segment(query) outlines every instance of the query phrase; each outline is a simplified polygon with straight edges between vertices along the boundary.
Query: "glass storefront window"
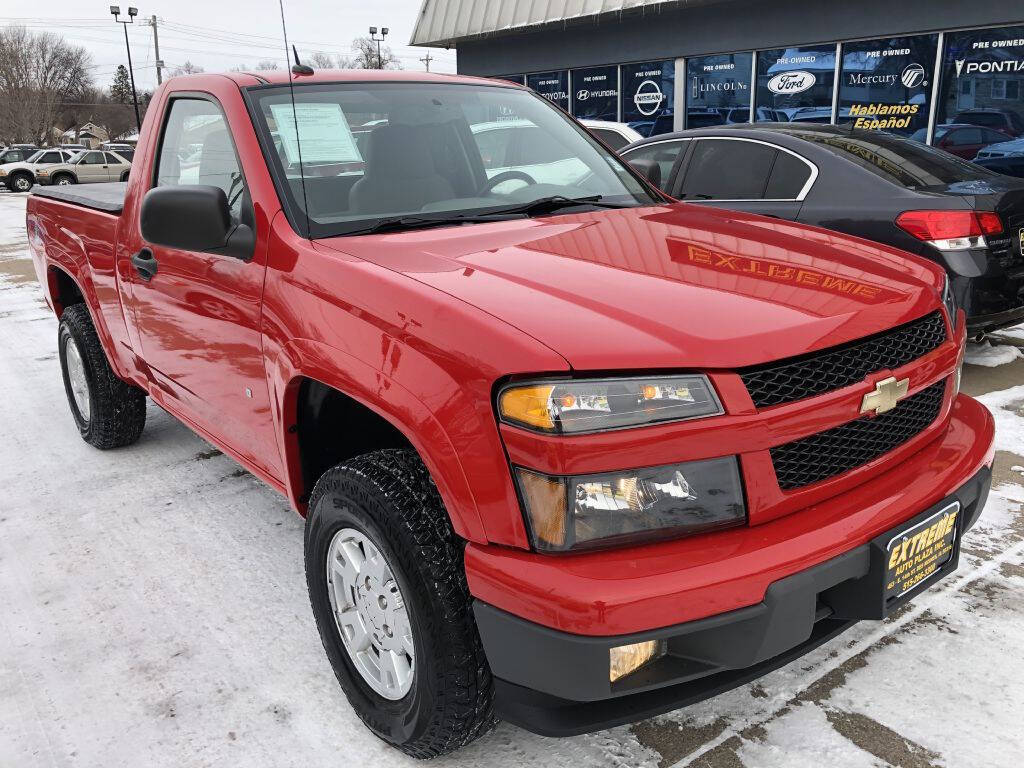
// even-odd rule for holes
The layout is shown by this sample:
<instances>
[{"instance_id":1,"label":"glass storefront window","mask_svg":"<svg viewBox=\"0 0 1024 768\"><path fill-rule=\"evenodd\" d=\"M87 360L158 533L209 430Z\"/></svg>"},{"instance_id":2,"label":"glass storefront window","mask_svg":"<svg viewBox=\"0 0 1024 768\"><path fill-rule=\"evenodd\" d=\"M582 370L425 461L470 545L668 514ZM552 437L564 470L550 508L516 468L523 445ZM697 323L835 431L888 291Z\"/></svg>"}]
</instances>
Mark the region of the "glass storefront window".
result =
<instances>
[{"instance_id":1,"label":"glass storefront window","mask_svg":"<svg viewBox=\"0 0 1024 768\"><path fill-rule=\"evenodd\" d=\"M649 136L673 131L675 64L672 60L621 65L622 121L628 124L644 136Z\"/></svg>"},{"instance_id":2,"label":"glass storefront window","mask_svg":"<svg viewBox=\"0 0 1024 768\"><path fill-rule=\"evenodd\" d=\"M752 60L753 53L736 53L688 58L686 65L687 90L686 111L686 128L696 128L733 123L749 123L750 87Z\"/></svg>"},{"instance_id":3,"label":"glass storefront window","mask_svg":"<svg viewBox=\"0 0 1024 768\"><path fill-rule=\"evenodd\" d=\"M568 79L568 70L555 71L526 75L526 85L542 96L563 109L568 110L569 106Z\"/></svg>"},{"instance_id":4,"label":"glass storefront window","mask_svg":"<svg viewBox=\"0 0 1024 768\"><path fill-rule=\"evenodd\" d=\"M986 157L1024 156L1024 26L946 33L933 145L967 159Z\"/></svg>"},{"instance_id":5,"label":"glass storefront window","mask_svg":"<svg viewBox=\"0 0 1024 768\"><path fill-rule=\"evenodd\" d=\"M831 123L836 49L834 45L765 50L757 53L756 121L768 120L798 122Z\"/></svg>"},{"instance_id":6,"label":"glass storefront window","mask_svg":"<svg viewBox=\"0 0 1024 768\"><path fill-rule=\"evenodd\" d=\"M937 43L937 35L920 35L844 43L842 49L842 63L837 124L851 124L857 129L880 130L924 139L928 123L930 98Z\"/></svg>"},{"instance_id":7,"label":"glass storefront window","mask_svg":"<svg viewBox=\"0 0 1024 768\"><path fill-rule=\"evenodd\" d=\"M604 66L571 70L572 96L572 113L576 118L617 121L619 104L618 66Z\"/></svg>"}]
</instances>

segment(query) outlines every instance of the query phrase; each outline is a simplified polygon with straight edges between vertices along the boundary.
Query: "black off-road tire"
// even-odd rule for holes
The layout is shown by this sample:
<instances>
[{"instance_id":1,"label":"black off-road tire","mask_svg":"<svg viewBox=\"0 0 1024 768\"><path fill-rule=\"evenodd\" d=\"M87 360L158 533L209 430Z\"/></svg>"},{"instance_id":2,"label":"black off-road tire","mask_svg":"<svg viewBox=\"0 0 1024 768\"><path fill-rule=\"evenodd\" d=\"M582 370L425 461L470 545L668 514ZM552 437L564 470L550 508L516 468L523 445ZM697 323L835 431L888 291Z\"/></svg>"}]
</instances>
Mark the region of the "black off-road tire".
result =
<instances>
[{"instance_id":1,"label":"black off-road tire","mask_svg":"<svg viewBox=\"0 0 1024 768\"><path fill-rule=\"evenodd\" d=\"M64 385L72 415L84 440L98 449L112 449L133 444L139 439L146 422L146 395L143 390L120 379L112 370L85 304L76 304L65 309L61 317L58 333L58 347ZM88 385L89 417L84 418L75 402L69 377L66 346L70 338L76 345L83 364Z\"/></svg>"},{"instance_id":2,"label":"black off-road tire","mask_svg":"<svg viewBox=\"0 0 1024 768\"><path fill-rule=\"evenodd\" d=\"M305 567L311 603L324 648L346 696L360 718L377 736L413 757L424 759L449 753L485 734L495 725L492 679L475 623L463 565L463 544L454 534L445 507L424 464L413 450L387 449L357 457L328 470L313 488L305 530ZM389 562L405 599L416 651L412 686L402 699L394 701L381 697L365 682L342 643L332 611L326 574L328 552L333 535L343 528L354 528L368 537Z\"/></svg>"},{"instance_id":3,"label":"black off-road tire","mask_svg":"<svg viewBox=\"0 0 1024 768\"><path fill-rule=\"evenodd\" d=\"M13 173L7 178L6 185L11 192L29 192L34 183L34 180L31 174L22 171Z\"/></svg>"},{"instance_id":4,"label":"black off-road tire","mask_svg":"<svg viewBox=\"0 0 1024 768\"><path fill-rule=\"evenodd\" d=\"M53 185L72 184L77 184L77 180L73 174L67 173L58 173L52 178L51 182Z\"/></svg>"}]
</instances>

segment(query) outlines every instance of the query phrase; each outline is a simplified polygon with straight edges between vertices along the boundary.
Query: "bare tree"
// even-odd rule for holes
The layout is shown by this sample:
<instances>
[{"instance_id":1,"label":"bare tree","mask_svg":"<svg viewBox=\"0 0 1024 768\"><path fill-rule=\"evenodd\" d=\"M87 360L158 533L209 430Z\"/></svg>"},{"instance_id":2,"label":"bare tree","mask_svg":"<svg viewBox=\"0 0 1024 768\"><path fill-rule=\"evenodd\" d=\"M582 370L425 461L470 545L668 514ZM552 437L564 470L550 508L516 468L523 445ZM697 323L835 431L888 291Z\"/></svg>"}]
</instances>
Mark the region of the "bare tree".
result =
<instances>
[{"instance_id":1,"label":"bare tree","mask_svg":"<svg viewBox=\"0 0 1024 768\"><path fill-rule=\"evenodd\" d=\"M50 140L53 128L64 104L85 101L84 96L92 82L89 72L90 57L83 47L70 45L52 32L34 33L21 26L10 26L0 30L0 139L8 141L37 142Z\"/></svg>"},{"instance_id":2,"label":"bare tree","mask_svg":"<svg viewBox=\"0 0 1024 768\"><path fill-rule=\"evenodd\" d=\"M190 60L186 60L184 64L174 69L171 76L176 76L201 73L205 71L203 68L197 65L192 64Z\"/></svg>"},{"instance_id":3,"label":"bare tree","mask_svg":"<svg viewBox=\"0 0 1024 768\"><path fill-rule=\"evenodd\" d=\"M278 70L280 66L278 61L273 59L263 59L258 62L257 66L257 70L265 71L268 70Z\"/></svg>"},{"instance_id":4,"label":"bare tree","mask_svg":"<svg viewBox=\"0 0 1024 768\"><path fill-rule=\"evenodd\" d=\"M353 40L351 47L355 54L351 67L362 69L402 69L401 62L388 46L381 45L379 59L377 43L368 37L359 37Z\"/></svg>"}]
</instances>

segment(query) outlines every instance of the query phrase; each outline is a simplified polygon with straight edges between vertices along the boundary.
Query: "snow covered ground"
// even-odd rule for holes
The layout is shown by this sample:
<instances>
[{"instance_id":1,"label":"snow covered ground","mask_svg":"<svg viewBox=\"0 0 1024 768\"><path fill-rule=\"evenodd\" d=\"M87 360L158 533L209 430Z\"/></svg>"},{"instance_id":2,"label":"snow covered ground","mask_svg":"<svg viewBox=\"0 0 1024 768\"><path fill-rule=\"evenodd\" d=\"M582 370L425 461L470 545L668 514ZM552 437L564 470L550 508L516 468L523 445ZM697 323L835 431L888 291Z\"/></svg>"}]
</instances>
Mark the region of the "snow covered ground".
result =
<instances>
[{"instance_id":1,"label":"snow covered ground","mask_svg":"<svg viewBox=\"0 0 1024 768\"><path fill-rule=\"evenodd\" d=\"M24 196L0 193L0 606L0 767L149 766L398 766L415 764L369 735L349 708L324 657L307 603L302 567L302 525L283 499L154 406L141 442L131 448L102 454L80 441L66 407L55 350L56 324L30 274L23 232ZM997 484L979 526L966 536L960 571L884 623L863 623L828 645L753 684L697 706L638 724L577 738L551 741L506 725L457 755L434 762L442 766L661 767L677 765L726 767L1011 766L1024 754L1024 492L1024 360L1009 361L997 368L968 366L964 387L981 394L995 380L1000 389L982 397L999 421Z\"/></svg>"}]
</instances>

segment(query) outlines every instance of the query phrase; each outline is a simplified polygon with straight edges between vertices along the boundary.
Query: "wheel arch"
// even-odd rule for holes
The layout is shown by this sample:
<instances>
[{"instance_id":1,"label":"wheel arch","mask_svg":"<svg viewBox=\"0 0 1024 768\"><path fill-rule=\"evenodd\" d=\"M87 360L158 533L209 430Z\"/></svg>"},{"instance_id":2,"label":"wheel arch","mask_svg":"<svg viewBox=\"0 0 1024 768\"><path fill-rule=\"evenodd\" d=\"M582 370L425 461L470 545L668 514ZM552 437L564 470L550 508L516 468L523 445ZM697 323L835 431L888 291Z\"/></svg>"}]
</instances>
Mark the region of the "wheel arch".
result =
<instances>
[{"instance_id":1,"label":"wheel arch","mask_svg":"<svg viewBox=\"0 0 1024 768\"><path fill-rule=\"evenodd\" d=\"M47 267L47 284L53 309L58 318L62 315L66 308L75 304L82 303L87 304L84 293L78 282L67 270L50 263Z\"/></svg>"},{"instance_id":2,"label":"wheel arch","mask_svg":"<svg viewBox=\"0 0 1024 768\"><path fill-rule=\"evenodd\" d=\"M306 340L289 345L289 375L280 379L279 396L281 445L290 500L300 514L306 515L306 504L321 467L328 468L348 457L386 447L409 447L415 451L429 471L444 502L456 534L467 540L486 541L484 527L463 468L449 437L429 409L405 388L347 354L314 341ZM340 423L350 432L335 440L333 433ZM345 361L344 369L337 361Z\"/></svg>"}]
</instances>

